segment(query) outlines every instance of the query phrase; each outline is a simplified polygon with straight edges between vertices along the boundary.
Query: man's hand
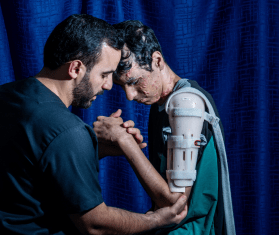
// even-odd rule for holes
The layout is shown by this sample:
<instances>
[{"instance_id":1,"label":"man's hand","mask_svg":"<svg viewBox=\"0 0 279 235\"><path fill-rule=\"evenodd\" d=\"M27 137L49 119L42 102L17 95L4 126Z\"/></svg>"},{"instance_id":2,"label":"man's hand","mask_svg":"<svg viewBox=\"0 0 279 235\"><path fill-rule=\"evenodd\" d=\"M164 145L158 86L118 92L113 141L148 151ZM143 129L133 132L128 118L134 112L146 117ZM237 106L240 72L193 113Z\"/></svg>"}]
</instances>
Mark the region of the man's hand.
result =
<instances>
[{"instance_id":1,"label":"man's hand","mask_svg":"<svg viewBox=\"0 0 279 235\"><path fill-rule=\"evenodd\" d=\"M138 145L141 149L147 146L147 143L142 143L143 139L139 129L134 128L134 122L130 120L123 123L123 119L120 116L122 112L120 109L114 113L110 115L110 117L101 116L97 117L97 121L93 123L94 130L97 136L99 145L99 158L107 156L114 156L123 155L123 151L119 147L118 143L121 139L123 141L124 138L130 138L132 135L136 141Z\"/></svg>"},{"instance_id":2,"label":"man's hand","mask_svg":"<svg viewBox=\"0 0 279 235\"><path fill-rule=\"evenodd\" d=\"M158 215L158 226L163 226L171 224L179 224L186 216L188 212L188 206L186 202L187 201L187 197L184 195L182 195L173 206L169 207L165 207L157 210L154 212L152 212L150 211L145 214L152 215Z\"/></svg>"}]
</instances>

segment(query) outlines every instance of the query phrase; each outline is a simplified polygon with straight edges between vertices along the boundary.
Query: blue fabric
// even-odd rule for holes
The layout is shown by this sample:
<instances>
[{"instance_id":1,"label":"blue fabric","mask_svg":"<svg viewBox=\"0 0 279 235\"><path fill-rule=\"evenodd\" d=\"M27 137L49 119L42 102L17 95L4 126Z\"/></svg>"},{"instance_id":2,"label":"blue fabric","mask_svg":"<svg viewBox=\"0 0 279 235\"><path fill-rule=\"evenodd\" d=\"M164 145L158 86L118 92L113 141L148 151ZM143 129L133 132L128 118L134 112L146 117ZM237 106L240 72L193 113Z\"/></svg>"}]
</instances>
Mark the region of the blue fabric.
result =
<instances>
[{"instance_id":1,"label":"blue fabric","mask_svg":"<svg viewBox=\"0 0 279 235\"><path fill-rule=\"evenodd\" d=\"M278 175L279 163L279 81L277 77L279 70L279 2L272 0L164 0L89 0L26 0L22 1L12 0L1 0L0 23L0 57L1 69L0 84L25 78L39 72L43 65L43 45L55 25L73 13L88 13L113 23L129 19L139 19L152 28L160 41L165 58L169 65L179 76L195 80L214 97L224 126L236 227L237 234L254 235L279 234L279 179ZM101 160L99 177L105 202L109 205L120 207L139 212L143 212L149 208L150 201L124 157L116 158L109 157ZM106 92L104 96L98 97L91 108L87 110L72 109L77 114L90 125L99 114L108 115L118 108L122 108L124 120L133 119L144 135L147 142L147 131L149 107L126 101L123 91L115 86L111 92Z\"/></svg>"}]
</instances>

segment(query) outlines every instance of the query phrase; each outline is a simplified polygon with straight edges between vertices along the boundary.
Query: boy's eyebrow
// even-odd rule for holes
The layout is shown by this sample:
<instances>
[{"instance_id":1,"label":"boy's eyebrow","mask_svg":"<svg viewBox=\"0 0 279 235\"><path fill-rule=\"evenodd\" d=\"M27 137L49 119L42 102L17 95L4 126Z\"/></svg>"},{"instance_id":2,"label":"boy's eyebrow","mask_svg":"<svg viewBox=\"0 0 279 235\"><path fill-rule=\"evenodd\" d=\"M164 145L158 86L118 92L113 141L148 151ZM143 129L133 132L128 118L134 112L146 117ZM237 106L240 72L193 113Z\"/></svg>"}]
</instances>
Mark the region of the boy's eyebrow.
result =
<instances>
[{"instance_id":1,"label":"boy's eyebrow","mask_svg":"<svg viewBox=\"0 0 279 235\"><path fill-rule=\"evenodd\" d=\"M137 79L133 77L130 77L129 80L128 80L124 83L127 84L131 83L135 80Z\"/></svg>"}]
</instances>

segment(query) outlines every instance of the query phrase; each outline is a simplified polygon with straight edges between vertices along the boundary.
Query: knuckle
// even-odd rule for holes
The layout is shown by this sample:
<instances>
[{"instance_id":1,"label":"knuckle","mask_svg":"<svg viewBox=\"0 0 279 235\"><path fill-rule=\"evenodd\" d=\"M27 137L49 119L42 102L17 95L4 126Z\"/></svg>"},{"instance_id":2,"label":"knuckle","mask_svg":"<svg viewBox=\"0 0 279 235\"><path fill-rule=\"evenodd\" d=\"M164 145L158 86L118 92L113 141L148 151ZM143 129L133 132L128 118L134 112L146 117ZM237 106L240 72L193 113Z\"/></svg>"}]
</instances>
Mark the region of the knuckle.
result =
<instances>
[{"instance_id":1,"label":"knuckle","mask_svg":"<svg viewBox=\"0 0 279 235\"><path fill-rule=\"evenodd\" d=\"M177 214L173 211L171 212L171 216L175 218Z\"/></svg>"}]
</instances>

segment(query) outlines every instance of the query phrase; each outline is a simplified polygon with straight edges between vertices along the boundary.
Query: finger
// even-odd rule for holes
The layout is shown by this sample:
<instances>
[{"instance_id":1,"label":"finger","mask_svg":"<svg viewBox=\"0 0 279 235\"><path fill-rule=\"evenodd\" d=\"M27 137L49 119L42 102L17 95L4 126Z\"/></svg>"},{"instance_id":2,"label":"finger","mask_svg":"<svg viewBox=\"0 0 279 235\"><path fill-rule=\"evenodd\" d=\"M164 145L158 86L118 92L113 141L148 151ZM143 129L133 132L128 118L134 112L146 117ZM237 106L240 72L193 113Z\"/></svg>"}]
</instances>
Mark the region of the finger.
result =
<instances>
[{"instance_id":1,"label":"finger","mask_svg":"<svg viewBox=\"0 0 279 235\"><path fill-rule=\"evenodd\" d=\"M140 130L136 128L128 128L127 131L128 133L133 135L137 142L137 143L141 143L143 140L143 136L141 134Z\"/></svg>"},{"instance_id":2,"label":"finger","mask_svg":"<svg viewBox=\"0 0 279 235\"><path fill-rule=\"evenodd\" d=\"M153 214L155 212L151 211L146 212L147 216L149 214Z\"/></svg>"},{"instance_id":3,"label":"finger","mask_svg":"<svg viewBox=\"0 0 279 235\"><path fill-rule=\"evenodd\" d=\"M93 122L93 127L96 127L100 126L101 121L97 121Z\"/></svg>"},{"instance_id":4,"label":"finger","mask_svg":"<svg viewBox=\"0 0 279 235\"><path fill-rule=\"evenodd\" d=\"M172 207L177 215L180 214L184 209L185 211L185 208L187 197L184 195L182 195Z\"/></svg>"},{"instance_id":5,"label":"finger","mask_svg":"<svg viewBox=\"0 0 279 235\"><path fill-rule=\"evenodd\" d=\"M138 144L140 144L143 140L143 136L141 134L138 134L134 135L134 137Z\"/></svg>"},{"instance_id":6,"label":"finger","mask_svg":"<svg viewBox=\"0 0 279 235\"><path fill-rule=\"evenodd\" d=\"M139 146L142 150L144 148L147 147L147 143L140 143Z\"/></svg>"},{"instance_id":7,"label":"finger","mask_svg":"<svg viewBox=\"0 0 279 235\"><path fill-rule=\"evenodd\" d=\"M123 126L123 119L120 117L119 116L118 118L114 120L118 120Z\"/></svg>"},{"instance_id":8,"label":"finger","mask_svg":"<svg viewBox=\"0 0 279 235\"><path fill-rule=\"evenodd\" d=\"M138 135L136 134L141 135L140 133L141 133L139 129L138 128L128 127L127 130L128 133L134 135Z\"/></svg>"},{"instance_id":9,"label":"finger","mask_svg":"<svg viewBox=\"0 0 279 235\"><path fill-rule=\"evenodd\" d=\"M97 120L100 121L106 118L106 116L99 116L98 115Z\"/></svg>"},{"instance_id":10,"label":"finger","mask_svg":"<svg viewBox=\"0 0 279 235\"><path fill-rule=\"evenodd\" d=\"M184 209L181 213L176 216L177 221L178 219L177 224L181 222L187 215L188 211L187 209Z\"/></svg>"},{"instance_id":11,"label":"finger","mask_svg":"<svg viewBox=\"0 0 279 235\"><path fill-rule=\"evenodd\" d=\"M127 128L131 128L134 127L135 123L131 120L126 121L124 124L123 122L123 127Z\"/></svg>"},{"instance_id":12,"label":"finger","mask_svg":"<svg viewBox=\"0 0 279 235\"><path fill-rule=\"evenodd\" d=\"M110 115L110 117L115 117L116 118L121 116L122 112L121 108L120 110L119 108L118 110Z\"/></svg>"}]
</instances>

